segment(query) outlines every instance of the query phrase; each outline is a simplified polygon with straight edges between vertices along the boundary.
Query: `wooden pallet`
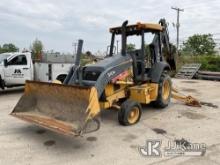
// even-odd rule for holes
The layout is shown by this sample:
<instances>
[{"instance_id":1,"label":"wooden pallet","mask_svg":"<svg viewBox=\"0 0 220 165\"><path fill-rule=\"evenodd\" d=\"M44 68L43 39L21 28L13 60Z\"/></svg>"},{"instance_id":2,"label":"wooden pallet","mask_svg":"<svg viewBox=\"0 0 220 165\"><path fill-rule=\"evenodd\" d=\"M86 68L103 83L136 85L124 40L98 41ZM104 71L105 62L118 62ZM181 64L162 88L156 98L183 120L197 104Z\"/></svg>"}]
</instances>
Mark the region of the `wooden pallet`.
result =
<instances>
[{"instance_id":1,"label":"wooden pallet","mask_svg":"<svg viewBox=\"0 0 220 165\"><path fill-rule=\"evenodd\" d=\"M197 63L193 63L191 64L186 64L183 66L181 68L175 76L175 78L186 79L192 79L194 76L198 71L201 66L201 64Z\"/></svg>"}]
</instances>

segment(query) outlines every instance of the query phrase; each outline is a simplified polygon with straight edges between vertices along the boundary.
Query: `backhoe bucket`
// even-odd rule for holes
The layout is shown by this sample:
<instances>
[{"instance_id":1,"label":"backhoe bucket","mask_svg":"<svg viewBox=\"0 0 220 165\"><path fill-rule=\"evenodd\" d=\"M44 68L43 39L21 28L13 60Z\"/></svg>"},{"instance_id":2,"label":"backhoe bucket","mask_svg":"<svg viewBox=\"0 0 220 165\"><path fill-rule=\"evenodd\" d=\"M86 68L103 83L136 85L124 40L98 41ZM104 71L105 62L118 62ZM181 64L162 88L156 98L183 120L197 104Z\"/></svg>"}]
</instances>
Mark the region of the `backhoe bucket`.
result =
<instances>
[{"instance_id":1,"label":"backhoe bucket","mask_svg":"<svg viewBox=\"0 0 220 165\"><path fill-rule=\"evenodd\" d=\"M11 115L21 119L27 121L54 131L62 134L78 136L88 132L98 130L99 124L98 120L95 118L100 111L99 103L98 98L97 91L95 87L91 87L69 86L60 84L46 83L41 82L27 81L25 86L25 90L24 94L19 101L11 114Z\"/></svg>"}]
</instances>

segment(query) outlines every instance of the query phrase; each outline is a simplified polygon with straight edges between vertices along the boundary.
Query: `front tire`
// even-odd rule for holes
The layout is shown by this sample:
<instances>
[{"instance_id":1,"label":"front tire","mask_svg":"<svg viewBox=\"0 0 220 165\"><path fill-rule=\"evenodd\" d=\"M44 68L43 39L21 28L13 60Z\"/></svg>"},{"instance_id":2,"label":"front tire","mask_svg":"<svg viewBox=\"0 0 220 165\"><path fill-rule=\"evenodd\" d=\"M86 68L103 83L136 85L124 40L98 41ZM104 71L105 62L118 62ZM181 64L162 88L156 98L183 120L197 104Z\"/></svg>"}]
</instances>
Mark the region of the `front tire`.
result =
<instances>
[{"instance_id":1,"label":"front tire","mask_svg":"<svg viewBox=\"0 0 220 165\"><path fill-rule=\"evenodd\" d=\"M60 75L55 79L61 82L62 83L63 83L67 75L63 74L61 75Z\"/></svg>"},{"instance_id":2,"label":"front tire","mask_svg":"<svg viewBox=\"0 0 220 165\"><path fill-rule=\"evenodd\" d=\"M158 95L157 100L153 102L153 106L157 108L164 108L168 106L170 102L171 97L171 93L172 85L171 79L169 75L165 73L164 72L161 76L160 81L159 79L159 84Z\"/></svg>"},{"instance_id":3,"label":"front tire","mask_svg":"<svg viewBox=\"0 0 220 165\"><path fill-rule=\"evenodd\" d=\"M120 124L125 126L132 125L138 122L140 119L142 112L142 108L140 104L139 103L128 99L129 100L127 100L123 103L122 103L120 111L118 113L118 120Z\"/></svg>"},{"instance_id":4,"label":"front tire","mask_svg":"<svg viewBox=\"0 0 220 165\"><path fill-rule=\"evenodd\" d=\"M1 79L1 75L0 77L0 87L3 91L5 88L5 84L4 80Z\"/></svg>"}]
</instances>

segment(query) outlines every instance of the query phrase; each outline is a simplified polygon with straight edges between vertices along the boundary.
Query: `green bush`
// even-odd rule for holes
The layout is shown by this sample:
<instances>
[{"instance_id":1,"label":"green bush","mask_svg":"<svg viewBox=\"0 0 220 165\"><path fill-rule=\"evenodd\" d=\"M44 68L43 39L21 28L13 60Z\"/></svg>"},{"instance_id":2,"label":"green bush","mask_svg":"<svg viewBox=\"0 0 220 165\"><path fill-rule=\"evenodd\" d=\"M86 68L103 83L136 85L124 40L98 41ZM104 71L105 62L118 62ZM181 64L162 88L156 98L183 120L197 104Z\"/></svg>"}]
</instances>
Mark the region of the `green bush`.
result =
<instances>
[{"instance_id":1,"label":"green bush","mask_svg":"<svg viewBox=\"0 0 220 165\"><path fill-rule=\"evenodd\" d=\"M200 70L213 71L215 71L220 72L220 56L216 55L207 55L193 56L183 55L179 57L177 61L177 67L178 69L183 65L187 63L201 63L201 67Z\"/></svg>"}]
</instances>

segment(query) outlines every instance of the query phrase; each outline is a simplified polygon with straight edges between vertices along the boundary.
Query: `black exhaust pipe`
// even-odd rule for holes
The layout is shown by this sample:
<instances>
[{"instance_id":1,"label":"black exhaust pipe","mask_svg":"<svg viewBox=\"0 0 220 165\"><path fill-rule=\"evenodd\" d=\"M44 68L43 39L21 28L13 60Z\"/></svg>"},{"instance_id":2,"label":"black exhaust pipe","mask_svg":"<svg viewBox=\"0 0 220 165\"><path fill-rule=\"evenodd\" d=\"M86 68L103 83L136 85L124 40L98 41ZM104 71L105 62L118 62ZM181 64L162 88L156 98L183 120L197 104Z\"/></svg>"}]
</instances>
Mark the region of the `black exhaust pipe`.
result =
<instances>
[{"instance_id":1,"label":"black exhaust pipe","mask_svg":"<svg viewBox=\"0 0 220 165\"><path fill-rule=\"evenodd\" d=\"M124 57L126 54L127 49L126 51L127 48L126 47L127 40L126 31L126 27L128 23L128 20L126 20L122 25L122 48L121 53Z\"/></svg>"},{"instance_id":2,"label":"black exhaust pipe","mask_svg":"<svg viewBox=\"0 0 220 165\"><path fill-rule=\"evenodd\" d=\"M77 68L80 66L80 60L82 52L83 42L83 40L81 39L79 39L78 42L77 52L74 65L72 66L68 74L63 83L64 84L71 84L69 83L71 79L74 74L74 72L76 69Z\"/></svg>"}]
</instances>

